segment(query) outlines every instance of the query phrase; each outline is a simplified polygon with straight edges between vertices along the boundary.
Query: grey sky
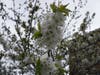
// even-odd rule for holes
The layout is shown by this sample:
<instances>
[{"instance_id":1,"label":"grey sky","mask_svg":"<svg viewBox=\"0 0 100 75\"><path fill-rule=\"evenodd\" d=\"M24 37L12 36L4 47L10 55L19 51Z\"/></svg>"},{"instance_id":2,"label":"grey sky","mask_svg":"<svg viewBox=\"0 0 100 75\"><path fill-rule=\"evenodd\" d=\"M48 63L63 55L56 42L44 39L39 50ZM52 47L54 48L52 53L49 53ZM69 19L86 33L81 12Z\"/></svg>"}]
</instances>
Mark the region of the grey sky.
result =
<instances>
[{"instance_id":1,"label":"grey sky","mask_svg":"<svg viewBox=\"0 0 100 75\"><path fill-rule=\"evenodd\" d=\"M95 12L96 14L95 18L92 25L91 24L92 28L92 29L99 28L100 28L100 0L88 0L88 5L87 3L86 10L87 10L91 12Z\"/></svg>"},{"instance_id":2,"label":"grey sky","mask_svg":"<svg viewBox=\"0 0 100 75\"><path fill-rule=\"evenodd\" d=\"M83 10L82 8L83 12L82 10L83 15L84 15L86 11L90 11L90 13L91 13L95 12L96 14L95 18L92 23L91 26L91 30L93 30L97 28L100 28L100 20L99 22L100 14L100 0L87 0L88 2L86 6L86 8L85 6ZM53 2L54 1L58 1L56 0L40 0L40 1L42 4L43 7L45 5L45 1L46 2L49 4ZM74 1L72 0L59 0L62 1L64 4L69 3L73 3L70 1ZM8 6L11 6L11 1L13 0L9 1L11 0L4 0L4 2L6 2ZM15 0L16 2L16 4L21 3L25 0ZM82 0L84 1L86 0ZM76 1L77 0L75 0L75 1ZM9 23L10 23L10 22L9 21Z\"/></svg>"},{"instance_id":3,"label":"grey sky","mask_svg":"<svg viewBox=\"0 0 100 75\"><path fill-rule=\"evenodd\" d=\"M83 15L84 15L86 11L90 11L90 13L91 13L95 12L96 14L96 15L91 25L91 30L93 30L97 28L100 28L100 19L99 21L100 15L100 0L87 0L87 4L85 8L84 6L83 13L82 11ZM40 0L43 5L44 5L45 2L50 3L51 3L56 0ZM69 2L71 3L72 0L59 0L61 1L65 4ZM84 1L86 0L82 0ZM77 0L75 0L75 1L76 1Z\"/></svg>"}]
</instances>

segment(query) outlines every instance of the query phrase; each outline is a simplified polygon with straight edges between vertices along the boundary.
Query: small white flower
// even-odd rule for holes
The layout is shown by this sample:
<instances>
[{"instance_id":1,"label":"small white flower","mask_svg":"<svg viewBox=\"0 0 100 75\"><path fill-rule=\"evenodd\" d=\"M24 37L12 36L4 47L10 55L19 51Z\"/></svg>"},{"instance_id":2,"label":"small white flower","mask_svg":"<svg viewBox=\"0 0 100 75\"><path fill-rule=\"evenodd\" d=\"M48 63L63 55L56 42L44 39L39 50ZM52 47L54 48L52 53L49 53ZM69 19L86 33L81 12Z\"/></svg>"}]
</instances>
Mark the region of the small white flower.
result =
<instances>
[{"instance_id":1,"label":"small white flower","mask_svg":"<svg viewBox=\"0 0 100 75\"><path fill-rule=\"evenodd\" d=\"M57 70L54 62L55 61L51 60L53 59L47 56L49 55L45 54L44 55L40 57L41 63L42 64L41 75L50 75L50 73L53 75L54 75L55 71Z\"/></svg>"},{"instance_id":2,"label":"small white flower","mask_svg":"<svg viewBox=\"0 0 100 75\"><path fill-rule=\"evenodd\" d=\"M32 64L33 62L32 57L24 57L26 58L22 61L26 64Z\"/></svg>"},{"instance_id":3,"label":"small white flower","mask_svg":"<svg viewBox=\"0 0 100 75\"><path fill-rule=\"evenodd\" d=\"M10 48L9 44L8 44L7 40L4 39L4 37L0 37L0 44L2 44L2 45L5 50L9 50Z\"/></svg>"},{"instance_id":4,"label":"small white flower","mask_svg":"<svg viewBox=\"0 0 100 75\"><path fill-rule=\"evenodd\" d=\"M42 37L38 39L37 38L37 43L43 47L44 46L46 46L48 49L55 48L55 47L57 44L57 43L61 41L63 37L63 33L64 23L66 22L64 22L66 18L65 17L62 13L58 12L56 13L48 13L44 15L43 16L43 20L42 18L41 22L40 26L41 24L41 29Z\"/></svg>"}]
</instances>

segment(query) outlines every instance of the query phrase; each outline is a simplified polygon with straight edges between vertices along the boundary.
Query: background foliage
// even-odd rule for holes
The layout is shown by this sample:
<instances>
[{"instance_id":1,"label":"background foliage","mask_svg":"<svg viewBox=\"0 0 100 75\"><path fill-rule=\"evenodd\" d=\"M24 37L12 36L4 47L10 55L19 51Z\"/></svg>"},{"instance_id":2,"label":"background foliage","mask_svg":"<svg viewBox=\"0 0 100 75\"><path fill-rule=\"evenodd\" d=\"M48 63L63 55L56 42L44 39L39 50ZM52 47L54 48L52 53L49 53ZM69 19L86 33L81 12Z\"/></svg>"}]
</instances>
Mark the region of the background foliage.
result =
<instances>
[{"instance_id":1,"label":"background foliage","mask_svg":"<svg viewBox=\"0 0 100 75\"><path fill-rule=\"evenodd\" d=\"M77 20L78 22L81 17L81 13L78 11L84 7L81 0L79 0L79 1L78 5L74 7L75 8L71 10L68 6L69 4L64 5L59 2L55 2L51 4L49 8L48 9L48 5L46 5L46 9L42 9L40 5L41 5L39 1L37 0L26 0L23 4L19 4L18 8L16 5L16 0L12 0L12 7L8 7L5 3L4 1L0 1L0 18L2 19L1 22L0 39L0 43L2 48L0 51L0 74L3 75L18 75L16 74L25 75L23 74L30 75L67 75L70 71L65 69L69 64L70 66L71 61L69 61L69 52L70 54L68 47L72 45L68 44L71 43L67 40L75 37L79 38L76 36L77 33L74 34L74 36L68 36L71 34L66 32L69 26L72 27L73 31L70 33L74 33L75 29L76 24L77 26ZM64 33L62 34L64 35L60 40L59 42L57 39L56 45L52 48L46 43L45 42L49 41L49 40L43 41L48 35L44 36L43 35L43 29L41 25L41 23L43 20L42 18L46 16L46 14L51 13L55 15L58 12L60 12L57 17L58 17L58 25L60 24L60 17L58 16L62 15L66 16L66 22L62 30ZM81 23L79 32L83 34L86 34L86 28L91 24L91 20L94 18L95 14L94 13L91 17L89 14L89 12L87 12L85 18L84 18L82 23ZM41 43L46 45L44 46L40 46L38 42L37 44L38 39L40 43L41 36L42 37L44 38L41 40L44 42ZM53 37L49 38L55 40L55 38ZM64 24L64 20L63 23L61 21L61 25ZM44 20L45 22L45 24L48 20ZM11 21L11 25L7 25L10 23ZM73 4L74 3L76 2L73 0ZM59 35L57 32L56 36ZM55 28L57 27L59 28L57 25ZM49 20L51 21L53 21L54 20ZM54 31L56 32L54 28ZM61 30L57 30L60 31L62 31ZM48 33L51 34L53 33Z\"/></svg>"}]
</instances>

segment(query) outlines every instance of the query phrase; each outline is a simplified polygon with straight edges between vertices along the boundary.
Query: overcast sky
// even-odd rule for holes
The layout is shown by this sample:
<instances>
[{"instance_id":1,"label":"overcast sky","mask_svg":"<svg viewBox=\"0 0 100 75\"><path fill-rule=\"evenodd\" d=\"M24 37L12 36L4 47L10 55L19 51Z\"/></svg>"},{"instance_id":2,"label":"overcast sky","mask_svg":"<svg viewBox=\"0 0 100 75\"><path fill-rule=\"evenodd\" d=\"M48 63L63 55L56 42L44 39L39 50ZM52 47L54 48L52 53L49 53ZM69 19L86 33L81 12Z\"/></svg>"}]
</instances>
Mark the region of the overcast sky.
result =
<instances>
[{"instance_id":1,"label":"overcast sky","mask_svg":"<svg viewBox=\"0 0 100 75\"><path fill-rule=\"evenodd\" d=\"M91 12L95 12L96 14L95 18L92 25L92 29L96 28L100 28L100 0L88 0L88 3L86 7L86 10L89 10Z\"/></svg>"},{"instance_id":2,"label":"overcast sky","mask_svg":"<svg viewBox=\"0 0 100 75\"><path fill-rule=\"evenodd\" d=\"M90 11L90 13L91 13L95 12L96 14L95 18L92 23L91 26L91 30L93 30L97 28L100 28L100 0L87 0L88 1L86 6L84 8L82 12L83 14L84 15L86 11ZM56 0L40 0L40 1L42 4L43 7L45 5L45 1L46 2L49 4L53 2L54 1L58 1ZM65 4L70 3L71 4L73 0L59 0L61 1ZM7 2L6 3L10 6L11 5L11 1L13 0L3 0ZM25 0L16 0L16 3L21 3ZM74 0L77 1L79 0ZM82 0L84 1L86 0L84 0Z\"/></svg>"},{"instance_id":3,"label":"overcast sky","mask_svg":"<svg viewBox=\"0 0 100 75\"><path fill-rule=\"evenodd\" d=\"M91 25L91 30L93 30L97 28L100 28L100 0L87 0L87 4L84 8L82 13L85 14L86 11L90 11L90 13L91 13L95 12L96 14L96 15ZM50 3L51 3L56 0L40 0L42 4L43 3L44 5L45 2ZM62 0L63 3L65 4L69 2L70 2L71 4L72 0ZM78 0L74 0L76 1ZM84 1L86 0L82 0ZM61 1L61 0L60 0L60 1Z\"/></svg>"}]
</instances>

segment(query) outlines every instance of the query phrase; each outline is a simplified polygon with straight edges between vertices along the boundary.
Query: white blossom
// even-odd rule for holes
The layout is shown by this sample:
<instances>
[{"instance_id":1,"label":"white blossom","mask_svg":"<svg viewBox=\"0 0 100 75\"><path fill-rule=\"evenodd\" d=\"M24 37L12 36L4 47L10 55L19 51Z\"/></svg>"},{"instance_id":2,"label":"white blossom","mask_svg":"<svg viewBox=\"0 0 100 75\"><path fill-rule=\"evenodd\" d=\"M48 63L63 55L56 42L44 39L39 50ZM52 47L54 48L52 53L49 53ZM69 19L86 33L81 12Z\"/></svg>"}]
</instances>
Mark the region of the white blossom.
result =
<instances>
[{"instance_id":1,"label":"white blossom","mask_svg":"<svg viewBox=\"0 0 100 75\"><path fill-rule=\"evenodd\" d=\"M37 43L43 47L44 46L46 46L48 49L55 48L55 46L56 46L58 42L60 42L63 37L63 33L64 25L65 22L64 22L66 18L62 13L58 12L54 13L50 13L48 12L47 14L43 15L43 20L42 18L40 23L42 36L41 38L37 39Z\"/></svg>"},{"instance_id":2,"label":"white blossom","mask_svg":"<svg viewBox=\"0 0 100 75\"><path fill-rule=\"evenodd\" d=\"M52 58L47 56L47 54L46 54L42 56L41 56L40 60L41 60L42 67L41 71L41 75L54 75L56 70L57 70L56 65L55 67L55 63L52 59Z\"/></svg>"},{"instance_id":3,"label":"white blossom","mask_svg":"<svg viewBox=\"0 0 100 75\"><path fill-rule=\"evenodd\" d=\"M32 64L33 62L33 61L32 57L27 57L29 56L25 57L26 58L22 61L26 64Z\"/></svg>"},{"instance_id":4,"label":"white blossom","mask_svg":"<svg viewBox=\"0 0 100 75\"><path fill-rule=\"evenodd\" d=\"M4 39L4 37L0 36L0 44L2 44L2 45L5 50L9 50L10 48L9 44L8 44L7 40Z\"/></svg>"}]
</instances>

